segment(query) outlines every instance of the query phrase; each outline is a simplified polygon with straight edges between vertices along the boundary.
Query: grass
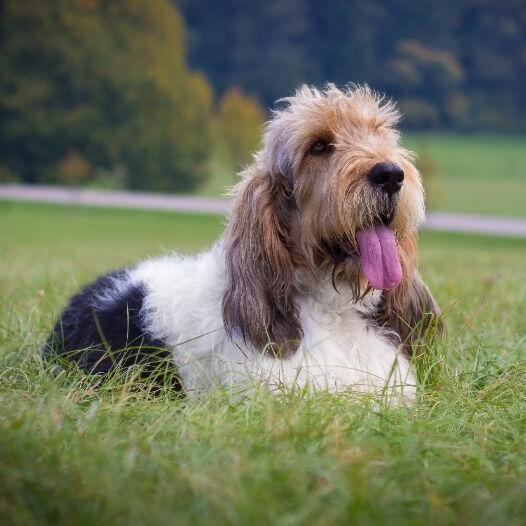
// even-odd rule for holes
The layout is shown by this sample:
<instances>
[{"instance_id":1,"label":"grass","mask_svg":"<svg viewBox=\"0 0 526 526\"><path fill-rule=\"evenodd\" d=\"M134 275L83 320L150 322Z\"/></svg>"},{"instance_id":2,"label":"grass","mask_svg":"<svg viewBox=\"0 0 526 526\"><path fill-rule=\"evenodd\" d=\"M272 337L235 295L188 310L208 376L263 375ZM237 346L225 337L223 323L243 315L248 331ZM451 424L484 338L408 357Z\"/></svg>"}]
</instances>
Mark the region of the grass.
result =
<instances>
[{"instance_id":1,"label":"grass","mask_svg":"<svg viewBox=\"0 0 526 526\"><path fill-rule=\"evenodd\" d=\"M431 168L435 173L428 177L431 190L431 203L433 208L440 211L486 214L523 217L526 213L526 137L522 136L430 134L408 135L403 142L418 154L423 164ZM423 169L424 180L426 183L426 170Z\"/></svg>"},{"instance_id":2,"label":"grass","mask_svg":"<svg viewBox=\"0 0 526 526\"><path fill-rule=\"evenodd\" d=\"M430 233L421 237L421 270L447 313L448 337L416 363L422 383L419 401L412 407L393 409L348 393L335 396L303 393L272 396L260 391L241 399L218 390L198 400L182 400L167 390L152 398L129 383L109 382L97 391L80 373L51 370L41 361L39 349L58 309L73 290L102 271L169 248L192 251L211 243L221 229L221 220L213 217L0 203L0 306L0 523L5 524L362 524L523 524L526 519L526 363L524 359L526 304L526 241Z\"/></svg>"},{"instance_id":3,"label":"grass","mask_svg":"<svg viewBox=\"0 0 526 526\"><path fill-rule=\"evenodd\" d=\"M464 135L429 133L403 135L403 144L417 153L428 192L431 210L522 217L526 216L526 136L486 135ZM216 162L213 168L214 175L200 191L205 195L218 196L224 194L226 188L236 183L235 170L227 170Z\"/></svg>"}]
</instances>

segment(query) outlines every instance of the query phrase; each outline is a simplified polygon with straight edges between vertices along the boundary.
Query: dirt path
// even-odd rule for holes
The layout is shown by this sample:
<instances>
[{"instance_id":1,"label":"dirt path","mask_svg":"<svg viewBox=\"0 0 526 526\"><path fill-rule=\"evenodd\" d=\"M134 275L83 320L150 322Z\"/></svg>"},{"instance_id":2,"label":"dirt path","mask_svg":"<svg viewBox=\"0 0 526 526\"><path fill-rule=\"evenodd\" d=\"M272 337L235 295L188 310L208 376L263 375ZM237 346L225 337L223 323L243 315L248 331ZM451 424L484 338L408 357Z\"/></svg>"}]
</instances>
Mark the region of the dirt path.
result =
<instances>
[{"instance_id":1,"label":"dirt path","mask_svg":"<svg viewBox=\"0 0 526 526\"><path fill-rule=\"evenodd\" d=\"M48 186L0 185L0 200L8 200L56 203L75 205L82 205L126 208L223 214L227 212L230 206L230 200L222 198L208 198L204 197L131 192L123 191L106 191ZM526 237L526 219L450 213L429 213L424 228L431 230L472 233L519 237Z\"/></svg>"}]
</instances>

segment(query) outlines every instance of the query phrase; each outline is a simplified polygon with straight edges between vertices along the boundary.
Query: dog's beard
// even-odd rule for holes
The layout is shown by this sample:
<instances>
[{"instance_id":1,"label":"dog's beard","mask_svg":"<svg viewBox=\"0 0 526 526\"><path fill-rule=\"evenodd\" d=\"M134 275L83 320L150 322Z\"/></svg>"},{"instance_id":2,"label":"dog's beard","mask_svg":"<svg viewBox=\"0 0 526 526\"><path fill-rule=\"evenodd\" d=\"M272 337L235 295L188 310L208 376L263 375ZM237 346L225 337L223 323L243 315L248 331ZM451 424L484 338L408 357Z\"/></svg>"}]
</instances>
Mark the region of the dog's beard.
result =
<instances>
[{"instance_id":1,"label":"dog's beard","mask_svg":"<svg viewBox=\"0 0 526 526\"><path fill-rule=\"evenodd\" d=\"M369 189L362 199L364 203L363 210L359 212L359 217L356 222L356 230L366 230L373 227L378 224L382 224L389 226L394 220L399 204L399 194L395 194L391 196L383 192L373 189Z\"/></svg>"}]
</instances>

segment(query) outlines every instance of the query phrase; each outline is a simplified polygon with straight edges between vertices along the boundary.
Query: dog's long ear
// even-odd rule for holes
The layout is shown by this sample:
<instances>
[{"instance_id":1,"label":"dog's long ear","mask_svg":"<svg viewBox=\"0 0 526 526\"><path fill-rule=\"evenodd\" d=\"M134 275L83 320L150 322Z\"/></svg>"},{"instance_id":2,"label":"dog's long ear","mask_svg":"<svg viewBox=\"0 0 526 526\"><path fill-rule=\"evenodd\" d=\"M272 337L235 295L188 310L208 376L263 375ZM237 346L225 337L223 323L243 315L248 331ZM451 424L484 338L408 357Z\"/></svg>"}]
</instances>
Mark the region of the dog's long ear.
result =
<instances>
[{"instance_id":1,"label":"dog's long ear","mask_svg":"<svg viewBox=\"0 0 526 526\"><path fill-rule=\"evenodd\" d=\"M302 336L297 307L293 299L293 281L294 264L288 228L294 204L284 176L272 174L253 165L243 175L243 179L236 189L232 213L225 237L226 274L227 284L222 303L224 325L231 334L237 330L256 347L261 349L270 343L269 349L278 355L283 356L295 350Z\"/></svg>"},{"instance_id":2,"label":"dog's long ear","mask_svg":"<svg viewBox=\"0 0 526 526\"><path fill-rule=\"evenodd\" d=\"M404 276L401 284L395 290L384 291L382 307L379 314L380 321L399 335L404 351L410 355L417 354L419 345L427 339L441 336L444 330L444 326L440 310L431 293L423 281L415 267L416 259L416 233L407 236L400 246L400 257Z\"/></svg>"}]
</instances>

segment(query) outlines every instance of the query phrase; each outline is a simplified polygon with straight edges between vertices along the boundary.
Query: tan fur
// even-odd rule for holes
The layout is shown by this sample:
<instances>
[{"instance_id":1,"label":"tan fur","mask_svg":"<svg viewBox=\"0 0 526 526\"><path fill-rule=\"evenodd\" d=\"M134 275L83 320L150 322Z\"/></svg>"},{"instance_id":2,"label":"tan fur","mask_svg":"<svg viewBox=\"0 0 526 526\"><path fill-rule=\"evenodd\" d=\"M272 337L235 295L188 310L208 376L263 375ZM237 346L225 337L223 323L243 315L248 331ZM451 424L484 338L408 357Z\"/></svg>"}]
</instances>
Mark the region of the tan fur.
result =
<instances>
[{"instance_id":1,"label":"tan fur","mask_svg":"<svg viewBox=\"0 0 526 526\"><path fill-rule=\"evenodd\" d=\"M371 227L388 208L387 202L369 183L367 175L376 163L390 161L401 165L405 175L403 187L398 196L392 227L396 234L403 271L403 281L397 289L384 294L385 302L380 321L395 329L404 341L423 314L416 304L435 305L415 270L417 229L424 217L424 198L420 177L413 163L413 154L399 145L399 133L395 128L400 117L393 103L385 100L366 86L353 86L341 90L330 84L322 91L304 85L291 97L283 99L284 108L275 112L266 126L262 148L255 156L254 163L241 174L242 180L233 191L234 207L226 233L227 290L223 299L223 317L228 330L238 330L258 348L272 342L274 351L285 354L294 350L302 336L295 300L299 276L303 287L316 288L329 271L333 271L336 282L348 281L357 298L367 291L367 285L360 273L356 259L348 258L335 268L329 250L331 246L356 247L355 234L360 229ZM319 139L331 144L328 155L312 155L309 148Z\"/></svg>"}]
</instances>

